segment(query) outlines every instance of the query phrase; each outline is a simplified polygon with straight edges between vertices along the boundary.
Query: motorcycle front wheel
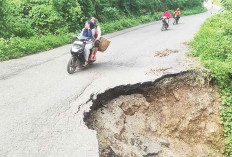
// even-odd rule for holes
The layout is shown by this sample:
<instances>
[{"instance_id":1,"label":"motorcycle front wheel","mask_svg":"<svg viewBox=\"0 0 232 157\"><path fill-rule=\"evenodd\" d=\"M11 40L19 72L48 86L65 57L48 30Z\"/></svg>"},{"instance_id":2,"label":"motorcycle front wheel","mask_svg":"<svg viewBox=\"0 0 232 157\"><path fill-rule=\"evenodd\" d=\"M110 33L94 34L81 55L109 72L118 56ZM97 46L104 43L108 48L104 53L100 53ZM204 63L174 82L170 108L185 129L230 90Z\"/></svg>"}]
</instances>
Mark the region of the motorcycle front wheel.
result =
<instances>
[{"instance_id":1,"label":"motorcycle front wheel","mask_svg":"<svg viewBox=\"0 0 232 157\"><path fill-rule=\"evenodd\" d=\"M76 68L78 65L77 61L78 63L79 60L74 57L71 57L71 58L68 63L67 67L67 71L69 74L73 74L75 72Z\"/></svg>"},{"instance_id":2,"label":"motorcycle front wheel","mask_svg":"<svg viewBox=\"0 0 232 157\"><path fill-rule=\"evenodd\" d=\"M163 25L161 29L163 32L165 30L165 26Z\"/></svg>"},{"instance_id":3,"label":"motorcycle front wheel","mask_svg":"<svg viewBox=\"0 0 232 157\"><path fill-rule=\"evenodd\" d=\"M175 18L173 24L173 25L177 24L177 22Z\"/></svg>"}]
</instances>

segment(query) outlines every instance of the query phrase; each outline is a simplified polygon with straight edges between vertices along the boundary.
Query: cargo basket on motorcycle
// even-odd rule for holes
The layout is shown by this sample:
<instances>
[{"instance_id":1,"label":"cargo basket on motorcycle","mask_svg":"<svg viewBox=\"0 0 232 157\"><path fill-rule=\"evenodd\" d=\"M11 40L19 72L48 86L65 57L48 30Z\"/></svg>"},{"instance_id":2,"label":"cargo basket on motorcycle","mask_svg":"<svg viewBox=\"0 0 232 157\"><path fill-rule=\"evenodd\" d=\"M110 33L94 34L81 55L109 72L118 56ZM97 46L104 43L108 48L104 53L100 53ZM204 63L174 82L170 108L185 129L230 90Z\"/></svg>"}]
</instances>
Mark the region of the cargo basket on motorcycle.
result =
<instances>
[{"instance_id":1,"label":"cargo basket on motorcycle","mask_svg":"<svg viewBox=\"0 0 232 157\"><path fill-rule=\"evenodd\" d=\"M100 45L98 51L104 52L108 47L111 41L110 41L105 38L101 37L100 40Z\"/></svg>"}]
</instances>

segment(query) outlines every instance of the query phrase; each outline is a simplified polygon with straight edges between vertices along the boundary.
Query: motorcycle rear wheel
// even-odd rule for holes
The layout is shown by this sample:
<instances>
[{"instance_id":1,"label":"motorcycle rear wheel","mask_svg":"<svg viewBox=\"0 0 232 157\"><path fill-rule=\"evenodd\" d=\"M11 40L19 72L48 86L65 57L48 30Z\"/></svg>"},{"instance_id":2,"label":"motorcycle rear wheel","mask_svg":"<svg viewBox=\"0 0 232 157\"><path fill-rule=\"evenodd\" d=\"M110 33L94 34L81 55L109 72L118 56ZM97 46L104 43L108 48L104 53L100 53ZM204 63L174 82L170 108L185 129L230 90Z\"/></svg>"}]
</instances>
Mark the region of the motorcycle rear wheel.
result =
<instances>
[{"instance_id":1,"label":"motorcycle rear wheel","mask_svg":"<svg viewBox=\"0 0 232 157\"><path fill-rule=\"evenodd\" d=\"M71 57L68 63L67 67L67 71L69 74L73 74L75 71L78 65L79 60L74 57Z\"/></svg>"}]
</instances>

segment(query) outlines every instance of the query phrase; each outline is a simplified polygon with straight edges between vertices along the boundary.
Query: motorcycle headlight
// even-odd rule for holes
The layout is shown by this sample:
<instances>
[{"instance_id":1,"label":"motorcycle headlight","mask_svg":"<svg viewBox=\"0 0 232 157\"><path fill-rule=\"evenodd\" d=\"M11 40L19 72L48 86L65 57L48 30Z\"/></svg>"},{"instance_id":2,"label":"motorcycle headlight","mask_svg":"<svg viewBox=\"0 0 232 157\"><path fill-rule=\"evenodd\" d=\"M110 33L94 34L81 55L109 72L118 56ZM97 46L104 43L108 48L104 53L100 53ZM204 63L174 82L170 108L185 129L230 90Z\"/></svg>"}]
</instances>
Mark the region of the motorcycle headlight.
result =
<instances>
[{"instance_id":1,"label":"motorcycle headlight","mask_svg":"<svg viewBox=\"0 0 232 157\"><path fill-rule=\"evenodd\" d=\"M82 46L80 45L73 45L72 48L72 52L77 52L82 49Z\"/></svg>"}]
</instances>

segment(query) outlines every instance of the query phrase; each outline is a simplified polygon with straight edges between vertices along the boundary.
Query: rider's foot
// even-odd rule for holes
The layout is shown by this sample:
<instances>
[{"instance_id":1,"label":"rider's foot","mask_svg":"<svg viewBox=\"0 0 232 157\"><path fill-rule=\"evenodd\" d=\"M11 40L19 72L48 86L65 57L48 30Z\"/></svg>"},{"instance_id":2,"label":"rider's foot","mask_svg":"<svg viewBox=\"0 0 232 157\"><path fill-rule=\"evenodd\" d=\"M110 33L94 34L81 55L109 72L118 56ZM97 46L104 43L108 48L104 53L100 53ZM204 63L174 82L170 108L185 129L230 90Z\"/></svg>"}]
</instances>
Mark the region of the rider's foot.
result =
<instances>
[{"instance_id":1,"label":"rider's foot","mask_svg":"<svg viewBox=\"0 0 232 157\"><path fill-rule=\"evenodd\" d=\"M88 63L86 60L83 66L84 67L85 67L89 64Z\"/></svg>"},{"instance_id":2,"label":"rider's foot","mask_svg":"<svg viewBox=\"0 0 232 157\"><path fill-rule=\"evenodd\" d=\"M89 60L94 61L96 61L96 57L94 56Z\"/></svg>"}]
</instances>

